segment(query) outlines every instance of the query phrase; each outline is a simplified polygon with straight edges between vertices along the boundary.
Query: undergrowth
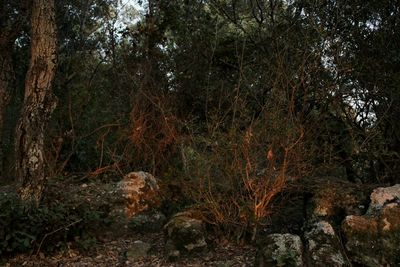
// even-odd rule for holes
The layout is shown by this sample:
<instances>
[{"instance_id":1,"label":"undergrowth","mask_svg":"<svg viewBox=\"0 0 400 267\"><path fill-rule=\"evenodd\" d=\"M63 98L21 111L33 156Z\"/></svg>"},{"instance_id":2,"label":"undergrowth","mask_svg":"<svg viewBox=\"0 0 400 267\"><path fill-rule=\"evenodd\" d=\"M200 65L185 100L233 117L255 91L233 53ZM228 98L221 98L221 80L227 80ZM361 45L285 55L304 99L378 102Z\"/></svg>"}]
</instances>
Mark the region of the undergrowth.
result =
<instances>
[{"instance_id":1,"label":"undergrowth","mask_svg":"<svg viewBox=\"0 0 400 267\"><path fill-rule=\"evenodd\" d=\"M0 256L5 256L23 252L27 253L36 254L40 252L50 252L71 246L80 249L86 250L92 247L96 244L95 232L106 222L103 218L101 211L91 209L87 203L78 204L70 202L56 203L58 202L42 204L38 207L34 207L23 204L15 194L4 194L0 194Z\"/></svg>"}]
</instances>

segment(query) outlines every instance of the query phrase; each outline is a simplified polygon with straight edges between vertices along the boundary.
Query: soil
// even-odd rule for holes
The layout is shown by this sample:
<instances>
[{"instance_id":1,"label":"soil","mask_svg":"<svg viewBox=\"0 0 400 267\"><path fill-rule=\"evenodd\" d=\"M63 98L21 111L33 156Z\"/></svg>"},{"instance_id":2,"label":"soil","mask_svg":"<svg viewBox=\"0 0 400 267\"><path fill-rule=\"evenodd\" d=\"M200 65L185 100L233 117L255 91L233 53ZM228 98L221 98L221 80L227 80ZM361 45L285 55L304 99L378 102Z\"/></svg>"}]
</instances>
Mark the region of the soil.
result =
<instances>
[{"instance_id":1,"label":"soil","mask_svg":"<svg viewBox=\"0 0 400 267\"><path fill-rule=\"evenodd\" d=\"M4 266L11 267L17 266L42 267L58 266L67 267L100 266L98 267L115 266L212 266L225 267L254 266L255 248L248 245L237 245L226 242L218 245L214 248L205 253L182 258L175 262L168 262L164 256L163 249L164 243L162 234L150 234L114 239L103 239L93 248L91 252L82 252L72 249L67 249L52 255L45 255L41 253L37 255L19 255L9 259ZM132 263L126 258L125 253L135 240L139 240L150 243L152 246L148 256Z\"/></svg>"}]
</instances>

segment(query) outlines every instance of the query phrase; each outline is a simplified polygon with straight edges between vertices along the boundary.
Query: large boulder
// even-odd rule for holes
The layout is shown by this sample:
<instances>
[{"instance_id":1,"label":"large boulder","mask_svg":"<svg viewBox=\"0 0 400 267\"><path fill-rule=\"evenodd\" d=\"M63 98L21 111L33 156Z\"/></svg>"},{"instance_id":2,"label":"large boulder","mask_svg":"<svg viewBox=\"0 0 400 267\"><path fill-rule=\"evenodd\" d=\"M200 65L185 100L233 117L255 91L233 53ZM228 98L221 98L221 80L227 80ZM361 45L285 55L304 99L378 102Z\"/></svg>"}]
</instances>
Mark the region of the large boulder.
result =
<instances>
[{"instance_id":1,"label":"large boulder","mask_svg":"<svg viewBox=\"0 0 400 267\"><path fill-rule=\"evenodd\" d=\"M154 176L149 173L144 172L140 171L141 172L132 172L126 175L121 182L118 183L118 188L121 192L123 198L125 202L125 212L127 217L131 217L136 214L140 212L159 207L161 203L160 190L157 181Z\"/></svg>"},{"instance_id":2,"label":"large boulder","mask_svg":"<svg viewBox=\"0 0 400 267\"><path fill-rule=\"evenodd\" d=\"M345 235L347 241L346 248L349 252L349 255L353 261L364 266L400 266L400 185L396 185L391 187L375 189L371 195L371 202L366 214L362 216L347 216L342 224L342 229Z\"/></svg>"},{"instance_id":3,"label":"large boulder","mask_svg":"<svg viewBox=\"0 0 400 267\"><path fill-rule=\"evenodd\" d=\"M336 234L334 229L331 224L326 221L319 221L311 225L309 230L305 234L305 238L307 243L308 261L309 266L349 266L344 255L341 244L340 240Z\"/></svg>"},{"instance_id":4,"label":"large boulder","mask_svg":"<svg viewBox=\"0 0 400 267\"><path fill-rule=\"evenodd\" d=\"M299 236L290 234L270 234L261 244L257 252L255 264L256 267L260 267L291 266L293 267L298 266L300 267L304 265L302 256L303 252L303 247L302 242Z\"/></svg>"},{"instance_id":5,"label":"large boulder","mask_svg":"<svg viewBox=\"0 0 400 267\"><path fill-rule=\"evenodd\" d=\"M204 251L207 247L206 238L206 233L204 225L202 221L198 219L194 218L190 212L183 212L177 214L173 216L170 220L164 227L164 232L166 240L165 248L167 257L172 260L178 257L183 254L186 254L194 252L200 252Z\"/></svg>"}]
</instances>

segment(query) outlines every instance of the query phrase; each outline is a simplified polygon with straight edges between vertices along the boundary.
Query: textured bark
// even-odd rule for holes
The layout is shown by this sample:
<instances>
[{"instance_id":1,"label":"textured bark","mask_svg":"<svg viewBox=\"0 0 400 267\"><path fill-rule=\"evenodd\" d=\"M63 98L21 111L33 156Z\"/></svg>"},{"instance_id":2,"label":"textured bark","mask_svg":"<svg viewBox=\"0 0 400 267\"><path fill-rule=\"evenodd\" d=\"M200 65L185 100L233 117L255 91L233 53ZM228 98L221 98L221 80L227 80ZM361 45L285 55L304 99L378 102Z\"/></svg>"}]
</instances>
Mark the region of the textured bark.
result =
<instances>
[{"instance_id":1,"label":"textured bark","mask_svg":"<svg viewBox=\"0 0 400 267\"><path fill-rule=\"evenodd\" d=\"M21 182L19 193L21 199L25 201L32 201L38 205L41 199L46 179L45 173L44 150L44 143L45 131L51 115L56 103L55 98L52 93L52 86L56 68L57 44L55 18L54 0L33 0L31 20L32 33L30 65L26 76L24 102L16 131L16 173Z\"/></svg>"}]
</instances>

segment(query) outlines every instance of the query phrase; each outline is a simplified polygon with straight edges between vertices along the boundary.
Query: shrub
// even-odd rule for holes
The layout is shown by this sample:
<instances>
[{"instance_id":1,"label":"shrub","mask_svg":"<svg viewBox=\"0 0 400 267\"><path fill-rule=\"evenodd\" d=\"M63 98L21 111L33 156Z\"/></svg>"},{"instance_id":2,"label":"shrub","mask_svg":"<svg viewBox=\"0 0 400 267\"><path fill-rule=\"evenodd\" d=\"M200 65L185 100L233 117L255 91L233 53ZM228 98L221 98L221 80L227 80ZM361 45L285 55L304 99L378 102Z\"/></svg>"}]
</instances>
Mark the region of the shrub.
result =
<instances>
[{"instance_id":1,"label":"shrub","mask_svg":"<svg viewBox=\"0 0 400 267\"><path fill-rule=\"evenodd\" d=\"M190 184L189 188L183 187L197 205L206 221L217 229L239 239L250 237L254 239L260 225L266 223L272 212L272 205L287 184L287 180L293 180L307 170L303 151L303 129L286 123L281 123L280 127L266 127L268 121L255 121L245 130L237 128L227 132L222 131L215 134L213 139L194 137L192 143L183 149L182 158L185 175L190 179L185 181Z\"/></svg>"},{"instance_id":2,"label":"shrub","mask_svg":"<svg viewBox=\"0 0 400 267\"><path fill-rule=\"evenodd\" d=\"M19 252L32 252L37 253L42 250L49 251L65 247L68 241L78 240L77 247L87 249L86 244L92 243L94 230L102 223L101 218L101 212L90 210L89 206L84 204L77 206L70 203L53 203L46 205L42 205L36 208L28 207L22 203L15 194L4 194L0 194L0 255L7 255Z\"/></svg>"}]
</instances>

